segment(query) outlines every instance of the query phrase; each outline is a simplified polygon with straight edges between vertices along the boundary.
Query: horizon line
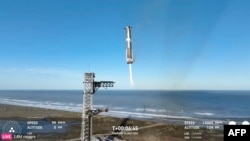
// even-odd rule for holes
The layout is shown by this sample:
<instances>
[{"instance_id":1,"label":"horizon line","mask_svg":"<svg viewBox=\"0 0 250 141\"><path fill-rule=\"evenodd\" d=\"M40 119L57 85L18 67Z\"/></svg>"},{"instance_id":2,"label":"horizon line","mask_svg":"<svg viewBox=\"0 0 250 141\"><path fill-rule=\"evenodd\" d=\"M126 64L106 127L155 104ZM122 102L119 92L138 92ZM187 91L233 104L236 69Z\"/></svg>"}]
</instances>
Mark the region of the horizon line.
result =
<instances>
[{"instance_id":1,"label":"horizon line","mask_svg":"<svg viewBox=\"0 0 250 141\"><path fill-rule=\"evenodd\" d=\"M138 91L136 90L152 91L250 91L250 89L104 89L106 88L102 89L99 89L99 91L102 90L101 91L105 90L103 91L112 90L110 91L117 90L122 90L126 91L133 90ZM0 91L7 91L11 90L16 91L21 90L19 91L23 90L32 91L32 90L43 91L65 91L63 90L68 91L83 91L83 89L0 89Z\"/></svg>"}]
</instances>

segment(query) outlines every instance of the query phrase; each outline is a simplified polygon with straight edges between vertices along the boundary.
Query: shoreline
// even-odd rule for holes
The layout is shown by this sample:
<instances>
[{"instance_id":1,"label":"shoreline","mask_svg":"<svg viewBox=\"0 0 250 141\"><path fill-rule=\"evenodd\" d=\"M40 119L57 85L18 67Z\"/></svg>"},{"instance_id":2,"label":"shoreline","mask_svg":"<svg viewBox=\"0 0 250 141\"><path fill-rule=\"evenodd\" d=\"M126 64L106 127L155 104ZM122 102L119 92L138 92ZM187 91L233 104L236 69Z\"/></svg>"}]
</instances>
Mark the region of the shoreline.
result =
<instances>
[{"instance_id":1,"label":"shoreline","mask_svg":"<svg viewBox=\"0 0 250 141\"><path fill-rule=\"evenodd\" d=\"M166 118L142 118L127 116L126 117L120 116L110 115L100 114L95 116L101 116L109 118L119 118L117 119L129 118L134 120L138 120L148 122L153 122L157 123L170 124L178 125L182 126L185 125L184 121L191 121L189 120L196 121L200 126L204 126L206 125L201 125L202 121L207 120L217 120L222 121L225 125L229 120L230 119L235 119L237 122L237 118L216 118L212 117L202 118L189 117L183 118L185 117L180 117L178 118L177 116L175 117L170 116ZM55 117L58 116L63 115L63 117L70 118L72 118L71 114L75 115L73 117L81 118L81 114L83 113L77 111L73 111L58 109L44 107L44 108L39 107L35 107L22 105L18 105L10 104L0 103L0 107L2 105L9 106L7 107L12 106L18 109L20 108L18 107L25 107L31 112L33 108L36 109L43 111L43 114L37 114L35 117L33 114L33 118L36 117L46 116L47 115ZM30 117L32 117L32 113L31 115L28 115L24 116L25 118ZM22 116L23 114L24 113L18 114L17 112L17 114ZM12 115L9 113L8 113L4 116L8 115ZM55 110L56 112L56 114L52 114L50 113L54 113ZM0 114L0 119L1 117L3 118L3 116L1 116ZM20 110L16 111L19 112L19 111ZM0 111L1 113L1 108ZM5 112L7 112L6 110ZM22 108L21 109L22 111Z\"/></svg>"},{"instance_id":2,"label":"shoreline","mask_svg":"<svg viewBox=\"0 0 250 141\"><path fill-rule=\"evenodd\" d=\"M153 122L160 123L174 124L183 125L183 121L186 120L198 120L197 118L185 117L187 118L181 117L183 118L173 117L170 116L164 119L158 118L146 118L140 117L142 118L137 117L133 117L129 116L125 117L121 116L110 115L100 114L97 116L103 116L113 118L131 118L136 120L149 121ZM80 115L81 117L81 112L75 111L66 110L50 108L44 107L46 108L36 107L29 106L23 105L18 105L10 104L0 103L0 105L17 106L16 108L19 109L18 107L25 107L31 111L33 110L29 108L33 108L41 110L44 112L43 115L39 115L37 116L42 116L46 115L51 112L53 111L57 111L57 113L60 113L64 115L64 117L66 113L67 117L72 117L67 115L73 113L79 117ZM54 115L52 116L58 116L58 114ZM8 112L7 115L10 115ZM22 112L21 116L23 114ZM32 115L33 114L29 115L32 116ZM26 115L25 117L27 117ZM44 111L45 110L47 111ZM50 115L51 117L51 114Z\"/></svg>"},{"instance_id":3,"label":"shoreline","mask_svg":"<svg viewBox=\"0 0 250 141\"><path fill-rule=\"evenodd\" d=\"M121 135L122 139L136 141L185 141L184 136L184 125L178 125L167 123L156 122L136 119L123 118L119 118L100 115L93 116L93 130L92 132L93 136L111 134L113 131L114 133L113 126L117 127L125 123L126 126L138 127L138 132L134 135ZM47 109L31 107L10 105L4 104L0 104L0 120L42 120L50 122L51 121L66 121L67 127L62 134L56 134L44 135L38 136L38 140L66 140L71 139L80 138L81 126L81 113L58 110ZM222 141L224 138L219 138L214 141ZM190 138L189 141L193 141ZM24 138L20 140L25 140ZM204 141L208 139L204 139Z\"/></svg>"}]
</instances>

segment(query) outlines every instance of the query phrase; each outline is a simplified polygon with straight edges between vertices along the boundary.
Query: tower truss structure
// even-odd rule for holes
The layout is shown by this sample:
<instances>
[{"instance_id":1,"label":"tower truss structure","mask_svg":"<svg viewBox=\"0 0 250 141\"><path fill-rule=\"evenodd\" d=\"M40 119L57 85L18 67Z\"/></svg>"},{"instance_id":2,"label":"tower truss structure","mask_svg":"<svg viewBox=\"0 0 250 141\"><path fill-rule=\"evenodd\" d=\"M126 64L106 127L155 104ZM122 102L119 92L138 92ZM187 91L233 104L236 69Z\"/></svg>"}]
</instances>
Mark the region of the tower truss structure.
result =
<instances>
[{"instance_id":1,"label":"tower truss structure","mask_svg":"<svg viewBox=\"0 0 250 141\"><path fill-rule=\"evenodd\" d=\"M95 73L85 73L84 76L84 86L83 99L82 118L82 122L81 137L81 141L91 141L92 137L92 117L97 114L101 112L106 112L109 110L105 109L100 109L94 110L93 107L93 94L101 87L113 87L115 82L111 81L102 81L96 82L94 81L95 75Z\"/></svg>"}]
</instances>

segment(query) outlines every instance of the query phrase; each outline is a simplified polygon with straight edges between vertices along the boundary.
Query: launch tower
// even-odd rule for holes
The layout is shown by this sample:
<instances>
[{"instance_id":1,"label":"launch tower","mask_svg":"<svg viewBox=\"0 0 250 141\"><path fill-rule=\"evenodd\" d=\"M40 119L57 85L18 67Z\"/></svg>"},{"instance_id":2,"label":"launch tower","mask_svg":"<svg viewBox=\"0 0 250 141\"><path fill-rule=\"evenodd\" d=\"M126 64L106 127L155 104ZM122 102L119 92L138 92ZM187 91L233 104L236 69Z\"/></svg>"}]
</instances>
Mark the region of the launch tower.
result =
<instances>
[{"instance_id":1,"label":"launch tower","mask_svg":"<svg viewBox=\"0 0 250 141\"><path fill-rule=\"evenodd\" d=\"M109 110L107 109L93 109L93 94L101 87L113 87L113 86L115 82L111 81L102 81L96 82L94 81L95 75L95 73L85 73L84 76L84 86L83 99L82 118L82 124L81 137L81 141L91 141L92 137L92 117L97 114L101 112L106 112Z\"/></svg>"}]
</instances>

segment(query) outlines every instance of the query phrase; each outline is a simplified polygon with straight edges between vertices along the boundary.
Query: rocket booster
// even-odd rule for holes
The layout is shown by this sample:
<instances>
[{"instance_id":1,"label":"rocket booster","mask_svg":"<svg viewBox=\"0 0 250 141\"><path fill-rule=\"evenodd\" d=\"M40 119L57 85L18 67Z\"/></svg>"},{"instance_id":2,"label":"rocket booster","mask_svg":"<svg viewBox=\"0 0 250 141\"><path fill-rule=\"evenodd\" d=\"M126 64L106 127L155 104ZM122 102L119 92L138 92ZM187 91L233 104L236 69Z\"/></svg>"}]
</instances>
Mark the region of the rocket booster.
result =
<instances>
[{"instance_id":1,"label":"rocket booster","mask_svg":"<svg viewBox=\"0 0 250 141\"><path fill-rule=\"evenodd\" d=\"M131 28L132 27L128 26L126 28L125 26L126 34L126 58L127 64L132 64L134 62L132 50L131 37Z\"/></svg>"}]
</instances>

